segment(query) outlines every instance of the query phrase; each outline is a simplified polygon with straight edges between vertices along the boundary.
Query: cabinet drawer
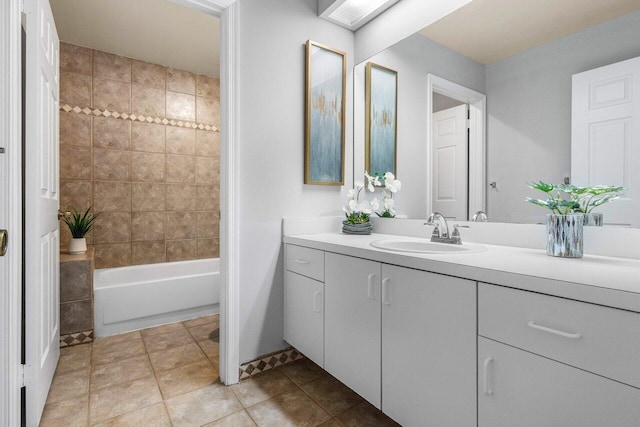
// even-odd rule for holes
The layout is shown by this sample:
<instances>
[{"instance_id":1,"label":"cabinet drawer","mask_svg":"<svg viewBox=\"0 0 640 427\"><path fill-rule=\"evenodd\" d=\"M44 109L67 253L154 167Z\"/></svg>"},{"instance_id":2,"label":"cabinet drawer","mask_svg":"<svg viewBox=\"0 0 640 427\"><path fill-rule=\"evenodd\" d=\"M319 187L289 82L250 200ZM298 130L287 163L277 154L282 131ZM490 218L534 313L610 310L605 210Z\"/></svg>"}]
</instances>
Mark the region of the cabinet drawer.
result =
<instances>
[{"instance_id":1,"label":"cabinet drawer","mask_svg":"<svg viewBox=\"0 0 640 427\"><path fill-rule=\"evenodd\" d=\"M320 281L324 281L324 252L320 250L312 249L296 245L286 244L286 269L314 279Z\"/></svg>"},{"instance_id":2,"label":"cabinet drawer","mask_svg":"<svg viewBox=\"0 0 640 427\"><path fill-rule=\"evenodd\" d=\"M640 314L556 297L481 283L478 289L478 325L479 335L489 338L589 371L605 376L636 387L640 387L640 370L637 365L640 358Z\"/></svg>"}]
</instances>

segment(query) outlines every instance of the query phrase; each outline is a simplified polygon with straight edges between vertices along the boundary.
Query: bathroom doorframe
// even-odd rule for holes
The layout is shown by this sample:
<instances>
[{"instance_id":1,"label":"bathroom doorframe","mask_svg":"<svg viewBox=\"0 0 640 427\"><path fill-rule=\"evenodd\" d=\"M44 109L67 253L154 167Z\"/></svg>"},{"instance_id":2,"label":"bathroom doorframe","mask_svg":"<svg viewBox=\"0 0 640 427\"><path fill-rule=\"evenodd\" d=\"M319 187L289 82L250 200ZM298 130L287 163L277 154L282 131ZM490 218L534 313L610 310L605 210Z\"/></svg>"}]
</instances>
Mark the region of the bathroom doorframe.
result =
<instances>
[{"instance_id":1,"label":"bathroom doorframe","mask_svg":"<svg viewBox=\"0 0 640 427\"><path fill-rule=\"evenodd\" d=\"M169 0L173 2L220 18L220 53L221 57L220 78L220 116L221 120L220 187L220 255L221 276L220 297L220 377L223 384L230 385L239 382L239 239L239 216L238 185L239 181L238 156L238 75L239 69L238 65L239 27L238 4L233 0Z\"/></svg>"},{"instance_id":2,"label":"bathroom doorframe","mask_svg":"<svg viewBox=\"0 0 640 427\"><path fill-rule=\"evenodd\" d=\"M0 147L6 149L0 155L0 228L8 229L8 250L6 255L0 258L0 346L2 350L0 357L0 426L16 426L20 424L21 411L20 396L22 383L21 344L22 312L21 308L22 258L22 131L21 60L22 0L10 0L0 2Z\"/></svg>"},{"instance_id":3,"label":"bathroom doorframe","mask_svg":"<svg viewBox=\"0 0 640 427\"><path fill-rule=\"evenodd\" d=\"M467 214L469 220L475 211L486 211L486 95L445 79L429 73L427 77L427 139L426 143L427 155L427 179L429 183L433 183L434 166L433 161L433 91L469 105L469 137L468 166L469 170L468 179L468 199ZM426 199L427 215L432 212L432 204L433 190L431 185L426 185Z\"/></svg>"}]
</instances>

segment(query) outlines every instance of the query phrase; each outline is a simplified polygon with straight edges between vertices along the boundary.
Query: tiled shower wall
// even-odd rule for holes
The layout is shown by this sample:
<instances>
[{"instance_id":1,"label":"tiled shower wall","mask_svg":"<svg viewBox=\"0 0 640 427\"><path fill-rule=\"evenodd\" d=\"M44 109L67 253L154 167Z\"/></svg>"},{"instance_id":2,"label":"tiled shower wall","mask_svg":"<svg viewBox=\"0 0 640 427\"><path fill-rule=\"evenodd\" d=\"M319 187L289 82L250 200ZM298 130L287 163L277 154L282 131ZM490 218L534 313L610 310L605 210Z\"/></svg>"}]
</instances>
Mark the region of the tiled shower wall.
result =
<instances>
[{"instance_id":1,"label":"tiled shower wall","mask_svg":"<svg viewBox=\"0 0 640 427\"><path fill-rule=\"evenodd\" d=\"M212 78L61 42L60 81L60 187L61 210L84 210L90 206L101 215L93 232L88 237L88 243L95 245L95 267L100 268L219 257L219 79ZM66 248L70 235L65 224L61 223L62 248Z\"/></svg>"}]
</instances>

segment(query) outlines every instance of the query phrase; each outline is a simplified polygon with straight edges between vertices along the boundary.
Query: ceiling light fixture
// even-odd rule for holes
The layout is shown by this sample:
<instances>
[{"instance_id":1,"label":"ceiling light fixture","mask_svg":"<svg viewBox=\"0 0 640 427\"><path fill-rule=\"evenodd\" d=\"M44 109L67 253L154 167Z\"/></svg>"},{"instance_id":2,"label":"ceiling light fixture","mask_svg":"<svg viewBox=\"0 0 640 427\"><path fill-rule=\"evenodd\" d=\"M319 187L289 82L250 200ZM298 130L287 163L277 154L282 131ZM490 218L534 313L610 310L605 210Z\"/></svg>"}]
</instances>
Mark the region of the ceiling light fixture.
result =
<instances>
[{"instance_id":1,"label":"ceiling light fixture","mask_svg":"<svg viewBox=\"0 0 640 427\"><path fill-rule=\"evenodd\" d=\"M359 28L400 0L318 0L318 15L321 17L353 31Z\"/></svg>"}]
</instances>

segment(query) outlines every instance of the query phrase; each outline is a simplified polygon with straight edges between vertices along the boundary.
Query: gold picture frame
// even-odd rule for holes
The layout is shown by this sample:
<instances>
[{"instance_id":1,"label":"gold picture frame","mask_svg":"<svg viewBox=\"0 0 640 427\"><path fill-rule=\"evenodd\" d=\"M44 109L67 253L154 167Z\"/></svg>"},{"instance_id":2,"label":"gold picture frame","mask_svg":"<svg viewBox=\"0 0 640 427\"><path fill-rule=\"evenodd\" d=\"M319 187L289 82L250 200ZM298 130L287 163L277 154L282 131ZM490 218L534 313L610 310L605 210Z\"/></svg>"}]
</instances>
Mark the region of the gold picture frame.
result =
<instances>
[{"instance_id":1,"label":"gold picture frame","mask_svg":"<svg viewBox=\"0 0 640 427\"><path fill-rule=\"evenodd\" d=\"M344 186L345 150L346 75L346 53L309 40L306 43L305 122L305 151L304 184Z\"/></svg>"},{"instance_id":2,"label":"gold picture frame","mask_svg":"<svg viewBox=\"0 0 640 427\"><path fill-rule=\"evenodd\" d=\"M368 61L365 68L365 169L370 175L377 174L382 175L387 172L392 172L397 177L397 71Z\"/></svg>"}]
</instances>

